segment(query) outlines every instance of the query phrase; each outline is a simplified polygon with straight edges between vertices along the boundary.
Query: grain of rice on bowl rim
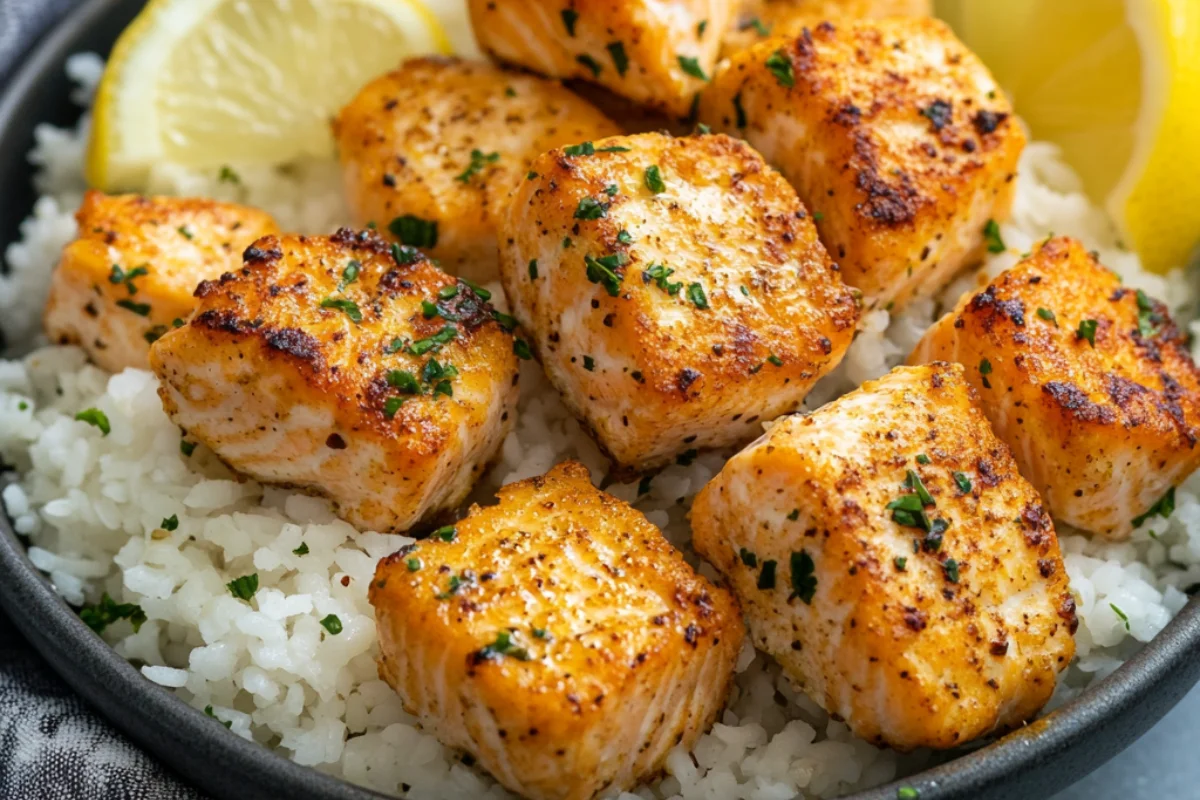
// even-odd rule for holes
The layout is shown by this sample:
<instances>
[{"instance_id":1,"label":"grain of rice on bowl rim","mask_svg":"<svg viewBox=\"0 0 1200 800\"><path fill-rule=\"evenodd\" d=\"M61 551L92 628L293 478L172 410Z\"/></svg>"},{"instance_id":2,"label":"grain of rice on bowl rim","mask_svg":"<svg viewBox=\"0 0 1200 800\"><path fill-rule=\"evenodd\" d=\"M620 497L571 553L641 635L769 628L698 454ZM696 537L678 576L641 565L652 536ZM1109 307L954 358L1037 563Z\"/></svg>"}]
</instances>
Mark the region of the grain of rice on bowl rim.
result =
<instances>
[{"instance_id":1,"label":"grain of rice on bowl rim","mask_svg":"<svg viewBox=\"0 0 1200 800\"><path fill-rule=\"evenodd\" d=\"M377 561L412 540L398 535L360 533L335 517L326 501L237 480L202 446L192 446L164 414L149 372L102 373L75 347L47 347L39 332L39 312L59 250L75 235L73 214L84 189L81 164L88 123L86 115L74 131L40 126L32 159L41 196L5 256L9 272L0 277L0 318L13 360L0 361L0 457L19 474L1 497L17 532L29 538L29 557L70 604L97 603L105 592L115 604L140 606L146 620L118 619L102 635L123 656L196 709L207 709L235 735L273 747L296 762L374 789L423 797L506 796L504 790L421 730L376 672L374 621L366 590ZM899 754L858 741L783 678L777 667L747 645L738 661L736 686L723 717L691 752L673 751L664 777L625 798L830 796L879 784L926 765L930 753ZM1185 589L1200 580L1200 478L1193 476L1176 492L1176 510L1168 519L1150 518L1125 543L1104 543L1062 530L1061 543L1080 619L1076 661L1061 679L1051 707L1079 694L1154 637L1186 603ZM995 276L1050 232L1079 237L1131 286L1172 302L1172 312L1186 312L1194 298L1180 271L1164 277L1143 272L1135 255L1120 248L1106 216L1083 197L1078 181L1049 145L1034 143L1022 158L1012 222L1001 228L1007 251L989 258L981 272ZM304 163L285 171L237 168L239 183L164 165L152 174L147 192L207 196L262 207L288 229L323 234L348 221L335 163ZM475 497L484 500L501 484L540 474L567 457L582 460L600 480L607 463L532 362L522 364L520 419ZM809 397L812 409L901 363L939 311L981 279L972 274L893 318L884 309L869 313L845 361ZM607 490L641 509L694 562L685 515L693 496L724 464L724 454L709 453L664 469L640 495L638 484L615 484ZM85 107L104 66L95 55L77 55L67 65ZM226 584L258 580L249 602L235 597ZM74 417L85 408L101 412L110 432Z\"/></svg>"}]
</instances>

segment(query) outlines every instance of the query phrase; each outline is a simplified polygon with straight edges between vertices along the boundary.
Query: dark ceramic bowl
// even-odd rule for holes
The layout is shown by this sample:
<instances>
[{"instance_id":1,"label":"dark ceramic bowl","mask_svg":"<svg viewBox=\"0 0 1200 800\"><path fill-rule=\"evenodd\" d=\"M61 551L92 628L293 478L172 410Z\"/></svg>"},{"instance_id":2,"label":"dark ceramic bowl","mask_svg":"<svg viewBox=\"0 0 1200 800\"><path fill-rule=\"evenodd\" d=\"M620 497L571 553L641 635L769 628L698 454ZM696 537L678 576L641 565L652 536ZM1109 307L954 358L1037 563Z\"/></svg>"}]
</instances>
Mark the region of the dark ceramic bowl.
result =
<instances>
[{"instance_id":1,"label":"dark ceramic bowl","mask_svg":"<svg viewBox=\"0 0 1200 800\"><path fill-rule=\"evenodd\" d=\"M381 796L305 768L231 734L222 725L185 705L166 690L148 681L85 626L26 558L25 547L0 513L0 602L24 634L66 681L119 729L211 795L248 800L275 798L319 798L323 800L365 800ZM1141 652L1087 693L1041 720L997 742L892 785L855 795L858 800L894 799L901 784L918 788L922 800L1025 798L1047 797L1077 780L1118 753L1158 721L1200 679L1200 602L1194 600ZM145 0L90 0L60 21L32 54L0 96L0 250L16 238L19 222L29 213L35 197L26 155L32 146L34 125L45 122L69 126L80 113L67 99L70 87L63 68L68 55L82 51L106 53Z\"/></svg>"}]
</instances>

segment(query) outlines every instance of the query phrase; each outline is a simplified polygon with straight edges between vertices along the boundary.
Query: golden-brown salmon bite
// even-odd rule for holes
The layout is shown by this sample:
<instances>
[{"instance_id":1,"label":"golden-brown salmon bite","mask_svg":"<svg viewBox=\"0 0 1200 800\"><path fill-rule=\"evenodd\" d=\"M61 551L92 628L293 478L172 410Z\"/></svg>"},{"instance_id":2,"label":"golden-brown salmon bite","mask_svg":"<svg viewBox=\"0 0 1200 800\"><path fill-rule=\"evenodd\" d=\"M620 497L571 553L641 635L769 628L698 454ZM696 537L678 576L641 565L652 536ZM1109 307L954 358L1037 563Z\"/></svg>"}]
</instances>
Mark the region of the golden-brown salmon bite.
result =
<instances>
[{"instance_id":1,"label":"golden-brown salmon bite","mask_svg":"<svg viewBox=\"0 0 1200 800\"><path fill-rule=\"evenodd\" d=\"M79 344L97 366L114 373L127 368L147 369L150 344L189 317L198 301L192 296L197 284L240 266L242 251L255 240L278 230L269 214L250 207L204 199L126 195L112 196L89 190L76 214L79 234L65 249L53 275L42 321L49 340L57 344Z\"/></svg>"},{"instance_id":2,"label":"golden-brown salmon bite","mask_svg":"<svg viewBox=\"0 0 1200 800\"><path fill-rule=\"evenodd\" d=\"M657 468L687 451L746 443L761 433L761 423L798 409L814 383L838 364L852 340L859 312L857 294L844 284L817 236L811 218L789 184L745 143L721 134L676 138L660 134L643 134L582 143L542 155L515 193L502 229L501 275L513 314L522 322L553 385L617 464L637 471Z\"/></svg>"},{"instance_id":3,"label":"golden-brown salmon bite","mask_svg":"<svg viewBox=\"0 0 1200 800\"><path fill-rule=\"evenodd\" d=\"M551 148L622 132L602 112L555 81L477 61L438 57L407 60L396 70L370 82L340 113L333 126L341 161L345 193L360 225L371 223L399 243L420 247L451 273L479 281L492 281L497 275L497 225L511 190L525 175L532 159Z\"/></svg>"},{"instance_id":4,"label":"golden-brown salmon bite","mask_svg":"<svg viewBox=\"0 0 1200 800\"><path fill-rule=\"evenodd\" d=\"M933 295L960 270L982 256L989 222L1007 218L1012 200L1018 160L1027 138L1009 103L983 63L940 21L922 17L818 24L795 37L770 38L723 61L699 104L699 118L713 129L743 137L790 180L815 217L822 240L848 283L863 291L870 307L899 308L912 298Z\"/></svg>"},{"instance_id":5,"label":"golden-brown salmon bite","mask_svg":"<svg viewBox=\"0 0 1200 800\"><path fill-rule=\"evenodd\" d=\"M904 751L922 747L949 748L1022 724L1042 709L1074 654L1077 617L1054 526L1035 491L1020 475L1008 447L994 435L959 364L899 368L807 416L793 415L777 422L765 436L733 458L699 494L690 512L696 550L728 578L744 607L754 646L776 657L787 675L809 696L865 740Z\"/></svg>"},{"instance_id":6,"label":"golden-brown salmon bite","mask_svg":"<svg viewBox=\"0 0 1200 800\"><path fill-rule=\"evenodd\" d=\"M360 529L398 531L460 503L494 457L516 416L518 366L508 320L491 309L487 290L444 274L415 249L388 243L373 232L342 230L332 236L268 236L245 250L243 268L199 285L197 312L187 324L159 339L151 349L151 364L161 383L159 393L170 418L234 469L261 481L301 487L330 498L341 516Z\"/></svg>"},{"instance_id":7,"label":"golden-brown salmon bite","mask_svg":"<svg viewBox=\"0 0 1200 800\"><path fill-rule=\"evenodd\" d=\"M772 36L800 36L805 28L812 28L825 21L838 22L857 19L874 19L906 16L927 17L933 14L933 0L743 0L722 42L722 59Z\"/></svg>"},{"instance_id":8,"label":"golden-brown salmon bite","mask_svg":"<svg viewBox=\"0 0 1200 800\"><path fill-rule=\"evenodd\" d=\"M472 24L482 50L498 60L556 78L590 80L649 108L677 117L685 117L692 111L696 96L710 78L717 61L723 33L736 9L736 0L498 0L468 0Z\"/></svg>"},{"instance_id":9,"label":"golden-brown salmon bite","mask_svg":"<svg viewBox=\"0 0 1200 800\"><path fill-rule=\"evenodd\" d=\"M1059 236L1043 242L1034 253L993 280L982 292L970 293L928 330L908 361L953 360L963 364L996 433L1011 446L1022 472L1041 494L1055 520L1110 538L1126 538L1135 527L1171 513L1175 487L1200 466L1200 374L1189 352L1186 335L1175 326L1165 305L1126 285L1077 240Z\"/></svg>"},{"instance_id":10,"label":"golden-brown salmon bite","mask_svg":"<svg viewBox=\"0 0 1200 800\"><path fill-rule=\"evenodd\" d=\"M399 693L405 708L445 745L467 751L504 786L530 800L582 800L627 790L659 771L673 747L691 748L725 705L744 635L740 612L732 594L697 574L651 522L628 504L594 488L585 465L566 461L546 474L502 487L497 506L473 507L465 519L380 561L369 590L380 641L379 674Z\"/></svg>"}]
</instances>

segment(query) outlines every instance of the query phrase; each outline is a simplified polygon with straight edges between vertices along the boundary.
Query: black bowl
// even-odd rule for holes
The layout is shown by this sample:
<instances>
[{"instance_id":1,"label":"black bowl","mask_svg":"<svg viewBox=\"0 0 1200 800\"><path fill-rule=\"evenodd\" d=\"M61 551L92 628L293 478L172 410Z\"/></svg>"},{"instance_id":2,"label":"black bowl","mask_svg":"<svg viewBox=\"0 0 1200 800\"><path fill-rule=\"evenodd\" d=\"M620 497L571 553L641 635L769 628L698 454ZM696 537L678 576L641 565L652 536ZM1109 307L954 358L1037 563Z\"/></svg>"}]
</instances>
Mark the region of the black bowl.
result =
<instances>
[{"instance_id":1,"label":"black bowl","mask_svg":"<svg viewBox=\"0 0 1200 800\"><path fill-rule=\"evenodd\" d=\"M148 681L87 628L32 565L6 517L0 513L0 602L28 639L70 685L124 733L212 795L247 800L278 798L319 798L323 800L365 800L382 797L291 762L266 749L230 734L222 725L187 706L164 689ZM858 800L894 799L901 784L918 788L922 800L1046 797L1076 781L1129 745L1174 706L1200 677L1200 602L1194 600L1151 642L1121 668L1080 697L1029 726L990 745L899 782L855 795ZM68 100L70 85L63 68L69 55L85 50L106 54L121 31L141 8L145 0L89 0L58 23L0 95L0 183L6 195L0 209L0 250L16 237L19 222L28 214L35 199L26 155L33 145L33 129L38 123L72 124L80 113Z\"/></svg>"}]
</instances>

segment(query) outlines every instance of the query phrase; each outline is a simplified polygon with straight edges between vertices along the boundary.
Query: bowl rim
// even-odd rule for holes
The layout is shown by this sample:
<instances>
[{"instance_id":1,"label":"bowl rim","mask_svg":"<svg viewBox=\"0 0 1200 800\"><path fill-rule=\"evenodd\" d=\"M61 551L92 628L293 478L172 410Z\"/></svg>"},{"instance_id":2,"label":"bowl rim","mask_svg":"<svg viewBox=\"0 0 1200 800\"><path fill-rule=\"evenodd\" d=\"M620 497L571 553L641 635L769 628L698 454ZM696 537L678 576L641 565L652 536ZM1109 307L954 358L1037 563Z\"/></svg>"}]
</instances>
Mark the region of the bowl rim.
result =
<instances>
[{"instance_id":1,"label":"bowl rim","mask_svg":"<svg viewBox=\"0 0 1200 800\"><path fill-rule=\"evenodd\" d=\"M232 735L219 723L150 681L86 626L32 564L6 513L0 513L0 603L23 634L64 680L118 729L192 782L215 795L244 798L309 797L325 800L365 800L388 797L298 764L257 743ZM1200 599L1193 599L1161 632L1110 675L1045 717L992 743L905 778L848 796L852 800L890 800L902 786L916 788L922 800L1050 795L1101 765L1145 732L1186 694L1200 677ZM80 48L79 38L119 8L128 9L141 0L85 0L56 22L15 68L7 85L0 89L0 143L40 84ZM23 151L4 158L24 158Z\"/></svg>"}]
</instances>

